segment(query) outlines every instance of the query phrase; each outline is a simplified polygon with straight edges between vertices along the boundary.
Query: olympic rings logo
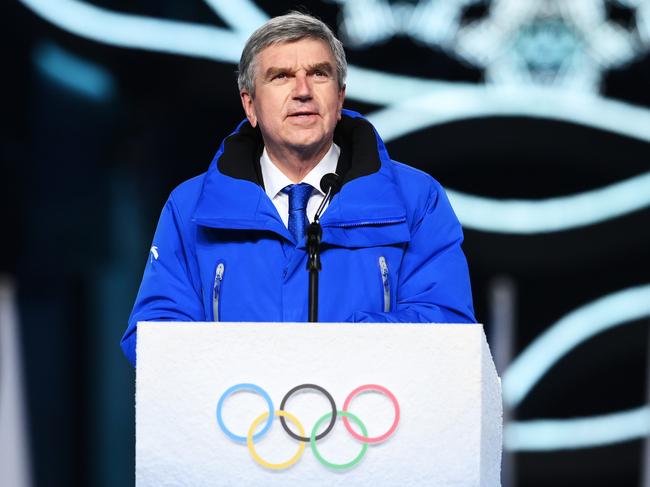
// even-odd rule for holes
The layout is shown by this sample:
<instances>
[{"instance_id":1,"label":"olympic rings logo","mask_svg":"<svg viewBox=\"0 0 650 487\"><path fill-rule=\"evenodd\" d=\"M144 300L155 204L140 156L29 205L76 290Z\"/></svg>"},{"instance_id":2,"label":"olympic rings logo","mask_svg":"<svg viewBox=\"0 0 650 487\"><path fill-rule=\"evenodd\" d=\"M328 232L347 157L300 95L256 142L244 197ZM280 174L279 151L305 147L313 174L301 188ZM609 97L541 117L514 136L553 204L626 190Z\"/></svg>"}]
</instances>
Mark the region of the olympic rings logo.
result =
<instances>
[{"instance_id":1,"label":"olympic rings logo","mask_svg":"<svg viewBox=\"0 0 650 487\"><path fill-rule=\"evenodd\" d=\"M280 408L276 411L268 393L256 384L248 383L240 383L230 387L220 397L216 411L218 425L228 438L236 442L246 445L254 461L265 468L273 470L282 470L293 466L303 454L308 442L314 456L323 466L336 470L345 470L356 466L366 454L369 444L376 444L384 442L394 434L400 421L400 406L393 393L383 386L375 384L367 384L356 388L345 399L342 410L338 410L331 394L321 386L314 384L304 384L296 386L286 393L280 404ZM389 398L394 408L394 420L386 433L369 438L367 429L363 422L349 410L352 399L366 391L380 392ZM269 409L253 421L246 436L235 435L224 423L222 413L225 400L233 394L241 391L247 391L259 394L266 402ZM296 417L285 409L288 399L297 392L306 389L314 390L323 394L330 404L332 410L319 418L312 427L310 434L306 437L305 428ZM318 449L317 442L329 434L340 416L347 431L362 444L361 449L355 458L345 463L333 463L324 458ZM274 416L279 417L282 427L288 435L299 442L298 449L292 457L282 463L271 463L261 457L255 449L255 443L269 432ZM357 433L353 428L350 421L357 425L362 434ZM287 420L293 424L298 433L289 428ZM327 426L320 434L316 433L327 421ZM262 422L266 422L259 432L255 432Z\"/></svg>"}]
</instances>

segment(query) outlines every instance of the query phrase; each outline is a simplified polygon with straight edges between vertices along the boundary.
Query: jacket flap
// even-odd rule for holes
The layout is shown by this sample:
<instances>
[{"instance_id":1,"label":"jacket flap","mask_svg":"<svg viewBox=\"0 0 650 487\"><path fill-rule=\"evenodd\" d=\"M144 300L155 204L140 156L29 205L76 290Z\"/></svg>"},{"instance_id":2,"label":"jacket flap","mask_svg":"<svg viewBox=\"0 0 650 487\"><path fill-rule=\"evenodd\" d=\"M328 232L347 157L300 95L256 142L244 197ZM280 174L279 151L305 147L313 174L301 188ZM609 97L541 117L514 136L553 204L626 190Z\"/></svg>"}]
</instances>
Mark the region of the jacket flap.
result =
<instances>
[{"instance_id":1,"label":"jacket flap","mask_svg":"<svg viewBox=\"0 0 650 487\"><path fill-rule=\"evenodd\" d=\"M376 223L366 222L366 224L353 226L324 226L323 232L322 245L328 245L349 248L363 248L390 245L394 245L406 243L410 241L410 234L408 226L405 219L384 223L380 221Z\"/></svg>"}]
</instances>

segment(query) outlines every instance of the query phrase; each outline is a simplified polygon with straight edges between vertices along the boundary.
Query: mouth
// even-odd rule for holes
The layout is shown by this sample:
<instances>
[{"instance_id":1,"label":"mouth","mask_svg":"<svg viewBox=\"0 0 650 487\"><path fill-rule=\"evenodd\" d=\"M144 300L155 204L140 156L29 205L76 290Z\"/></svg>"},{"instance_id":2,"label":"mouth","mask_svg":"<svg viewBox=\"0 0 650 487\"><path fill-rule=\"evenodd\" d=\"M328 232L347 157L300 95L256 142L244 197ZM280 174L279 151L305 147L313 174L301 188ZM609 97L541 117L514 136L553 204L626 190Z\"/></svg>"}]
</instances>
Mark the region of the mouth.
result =
<instances>
[{"instance_id":1,"label":"mouth","mask_svg":"<svg viewBox=\"0 0 650 487\"><path fill-rule=\"evenodd\" d=\"M288 118L301 119L305 119L318 116L318 113L313 111L302 110L300 111L293 112L288 115Z\"/></svg>"}]
</instances>

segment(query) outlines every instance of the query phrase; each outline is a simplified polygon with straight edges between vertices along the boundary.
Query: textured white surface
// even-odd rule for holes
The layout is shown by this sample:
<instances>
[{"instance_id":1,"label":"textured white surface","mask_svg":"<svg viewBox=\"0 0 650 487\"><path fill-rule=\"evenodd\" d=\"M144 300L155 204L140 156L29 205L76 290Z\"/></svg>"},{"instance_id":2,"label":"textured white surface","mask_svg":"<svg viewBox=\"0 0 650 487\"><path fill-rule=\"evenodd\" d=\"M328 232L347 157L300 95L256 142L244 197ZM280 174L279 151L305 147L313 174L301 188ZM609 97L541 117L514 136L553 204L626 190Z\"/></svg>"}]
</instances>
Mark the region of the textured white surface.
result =
<instances>
[{"instance_id":1,"label":"textured white surface","mask_svg":"<svg viewBox=\"0 0 650 487\"><path fill-rule=\"evenodd\" d=\"M481 325L379 324L348 324L140 323L138 332L136 410L136 482L138 486L339 486L500 486L501 436L502 411L500 387ZM218 428L215 411L219 397L231 384L253 382L269 393L277 410L284 395L294 386L305 383L319 384L332 394L339 410L348 394L359 385L370 383L384 385L395 394L401 406L401 421L395 434L383 444L369 446L366 456L356 467L340 473L319 464L308 446L298 463L283 471L268 471L253 461L245 445L233 442ZM370 393L358 396L349 408L365 423L371 436L381 434L393 420L393 407L383 395ZM263 401L252 393L241 393L231 396L224 404L224 419L233 432L244 435L253 419L268 409ZM339 420L331 434L318 443L319 449L329 460L342 463L353 458L361 447L347 432ZM255 444L260 455L274 463L290 458L298 444L287 435L276 418L269 434ZM294 395L285 408L295 414L309 432L316 419L329 410L328 402L316 392Z\"/></svg>"}]
</instances>

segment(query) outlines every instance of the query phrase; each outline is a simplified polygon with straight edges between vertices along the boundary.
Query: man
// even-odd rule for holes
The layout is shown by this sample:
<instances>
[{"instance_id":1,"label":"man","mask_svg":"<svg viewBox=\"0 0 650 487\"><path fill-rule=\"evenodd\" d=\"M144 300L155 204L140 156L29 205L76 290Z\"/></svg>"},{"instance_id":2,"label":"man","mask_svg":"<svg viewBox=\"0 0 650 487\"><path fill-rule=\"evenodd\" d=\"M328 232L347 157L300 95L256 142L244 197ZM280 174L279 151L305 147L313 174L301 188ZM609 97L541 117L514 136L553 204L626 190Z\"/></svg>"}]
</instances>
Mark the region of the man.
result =
<instances>
[{"instance_id":1,"label":"man","mask_svg":"<svg viewBox=\"0 0 650 487\"><path fill-rule=\"evenodd\" d=\"M474 322L467 263L460 247L463 238L461 228L440 185L427 174L391 160L375 129L360 114L343 110L347 66L343 47L323 22L302 13L291 13L269 21L250 36L240 59L238 84L246 118L222 144L207 172L180 185L172 192L162 212L142 282L121 347L134 365L137 321L307 321L308 304L308 273L306 269L305 227L324 197L319 184L323 174L337 172L344 184L322 216L322 235L319 304L320 322Z\"/></svg>"}]
</instances>

